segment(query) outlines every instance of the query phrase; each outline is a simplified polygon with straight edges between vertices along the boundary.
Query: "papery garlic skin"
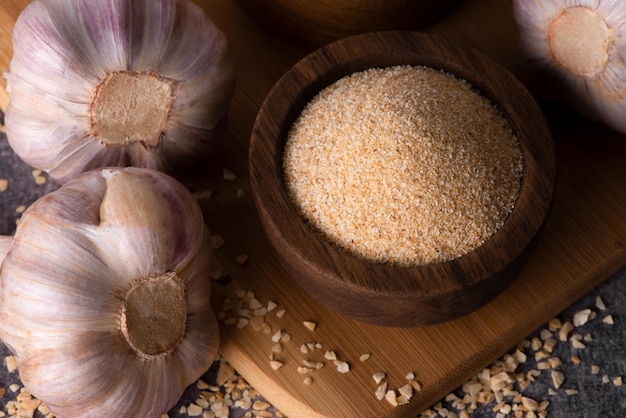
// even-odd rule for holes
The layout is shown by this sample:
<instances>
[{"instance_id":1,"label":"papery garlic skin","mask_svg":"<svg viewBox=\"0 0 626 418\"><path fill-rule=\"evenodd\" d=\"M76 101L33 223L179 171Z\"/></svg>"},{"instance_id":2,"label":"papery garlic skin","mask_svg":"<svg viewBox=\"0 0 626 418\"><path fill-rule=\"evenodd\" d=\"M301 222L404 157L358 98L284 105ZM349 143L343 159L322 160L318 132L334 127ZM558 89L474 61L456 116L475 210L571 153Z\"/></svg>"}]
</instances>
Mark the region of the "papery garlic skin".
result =
<instances>
[{"instance_id":1,"label":"papery garlic skin","mask_svg":"<svg viewBox=\"0 0 626 418\"><path fill-rule=\"evenodd\" d=\"M181 184L161 172L136 168L108 168L87 172L37 201L23 214L8 254L1 266L0 337L15 354L21 379L27 389L60 417L159 417L177 403L185 388L206 372L217 356L219 337L218 325L210 306L210 237L195 199ZM131 288L153 284L168 283L160 297L145 296L135 307L144 317L134 317L143 325L155 324L156 334L170 331L167 326L184 311L184 323L171 325L177 334L164 343L172 345L159 349L160 339L155 340L157 349L147 355L134 349L125 336L123 314ZM182 310L171 318L168 309L180 302ZM174 288L185 301L176 302L169 293ZM175 301L170 305L149 304L146 300ZM166 326L159 331L159 321Z\"/></svg>"},{"instance_id":2,"label":"papery garlic skin","mask_svg":"<svg viewBox=\"0 0 626 418\"><path fill-rule=\"evenodd\" d=\"M2 261L5 257L8 252L10 247L12 243L13 237L11 236L6 236L0 235L0 266L2 263Z\"/></svg>"},{"instance_id":3,"label":"papery garlic skin","mask_svg":"<svg viewBox=\"0 0 626 418\"><path fill-rule=\"evenodd\" d=\"M561 101L587 117L600 121L618 132L626 133L626 47L626 2L618 0L513 0L514 14L519 30L520 53L524 62L531 71L532 82L537 84L530 89L550 98Z\"/></svg>"},{"instance_id":4,"label":"papery garlic skin","mask_svg":"<svg viewBox=\"0 0 626 418\"><path fill-rule=\"evenodd\" d=\"M6 130L10 145L25 162L48 173L61 184L89 169L108 166L138 166L177 174L210 152L214 141L224 134L228 108L234 92L234 69L229 54L226 36L197 5L188 0L35 0L24 9L17 20L13 35L14 52L6 77L10 100L6 114ZM94 106L108 77L118 74L130 76L113 87L123 94L133 88L133 78L154 81L145 95L145 84L137 86L140 90L121 98L111 94L106 95L104 102L114 96L119 103L113 106ZM141 112L148 114L136 123L127 121ZM104 124L112 121L121 126L116 133Z\"/></svg>"}]
</instances>

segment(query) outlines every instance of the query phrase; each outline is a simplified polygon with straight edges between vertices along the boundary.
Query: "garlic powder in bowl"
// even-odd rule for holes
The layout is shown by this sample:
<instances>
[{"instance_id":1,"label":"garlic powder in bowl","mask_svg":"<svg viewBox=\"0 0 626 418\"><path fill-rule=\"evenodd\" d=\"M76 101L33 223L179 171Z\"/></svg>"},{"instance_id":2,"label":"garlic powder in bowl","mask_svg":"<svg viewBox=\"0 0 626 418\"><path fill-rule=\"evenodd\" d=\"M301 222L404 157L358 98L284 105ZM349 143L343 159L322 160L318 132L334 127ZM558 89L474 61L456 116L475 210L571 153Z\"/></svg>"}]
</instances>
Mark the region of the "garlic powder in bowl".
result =
<instances>
[{"instance_id":1,"label":"garlic powder in bowl","mask_svg":"<svg viewBox=\"0 0 626 418\"><path fill-rule=\"evenodd\" d=\"M375 262L391 262L403 265L419 265L452 260L478 247L500 227L512 209L519 192L523 166L521 148L507 121L493 104L465 81L445 72L422 66L395 66L370 69L344 77L323 90L307 105L290 130L284 152L284 175L290 195L304 218L327 238L341 247Z\"/></svg>"}]
</instances>

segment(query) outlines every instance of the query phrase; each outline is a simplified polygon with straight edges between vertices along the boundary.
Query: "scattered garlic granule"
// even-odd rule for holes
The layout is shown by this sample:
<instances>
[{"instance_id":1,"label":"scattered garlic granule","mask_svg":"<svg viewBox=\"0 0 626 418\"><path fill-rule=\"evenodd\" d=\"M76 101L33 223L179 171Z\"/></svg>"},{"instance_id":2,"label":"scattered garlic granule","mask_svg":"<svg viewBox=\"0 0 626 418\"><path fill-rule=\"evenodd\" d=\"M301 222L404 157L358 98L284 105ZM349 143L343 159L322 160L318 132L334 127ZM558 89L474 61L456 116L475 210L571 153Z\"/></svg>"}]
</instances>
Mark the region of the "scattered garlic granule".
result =
<instances>
[{"instance_id":1,"label":"scattered garlic granule","mask_svg":"<svg viewBox=\"0 0 626 418\"><path fill-rule=\"evenodd\" d=\"M557 343L557 342L554 338L550 338L544 341L543 350L544 351L548 353L552 353L553 350Z\"/></svg>"},{"instance_id":2,"label":"scattered garlic granule","mask_svg":"<svg viewBox=\"0 0 626 418\"><path fill-rule=\"evenodd\" d=\"M43 173L43 171L39 169L34 169L31 173L36 184L38 185L42 185L46 183L47 179Z\"/></svg>"},{"instance_id":3,"label":"scattered garlic granule","mask_svg":"<svg viewBox=\"0 0 626 418\"><path fill-rule=\"evenodd\" d=\"M235 260L239 265L244 265L248 261L249 257L248 255L244 253L245 254L241 254L236 257Z\"/></svg>"},{"instance_id":4,"label":"scattered garlic granule","mask_svg":"<svg viewBox=\"0 0 626 418\"><path fill-rule=\"evenodd\" d=\"M567 320L562 326L559 331L559 337L560 341L567 341L569 333L574 329L574 327L572 323L568 321Z\"/></svg>"},{"instance_id":5,"label":"scattered garlic granule","mask_svg":"<svg viewBox=\"0 0 626 418\"><path fill-rule=\"evenodd\" d=\"M203 408L196 404L192 403L193 404L188 405L186 409L187 414L190 416L198 416L202 415L203 411Z\"/></svg>"},{"instance_id":6,"label":"scattered garlic granule","mask_svg":"<svg viewBox=\"0 0 626 418\"><path fill-rule=\"evenodd\" d=\"M565 379L564 373L560 371L555 371L554 369L551 373L551 377L553 384L556 389L560 388Z\"/></svg>"},{"instance_id":7,"label":"scattered garlic granule","mask_svg":"<svg viewBox=\"0 0 626 418\"><path fill-rule=\"evenodd\" d=\"M7 369L8 372L11 373L15 372L17 369L17 360L15 356L11 355L6 357L5 356L5 361Z\"/></svg>"},{"instance_id":8,"label":"scattered garlic granule","mask_svg":"<svg viewBox=\"0 0 626 418\"><path fill-rule=\"evenodd\" d=\"M219 249L224 246L225 242L225 241L224 237L218 234L215 234L211 236L212 249Z\"/></svg>"},{"instance_id":9,"label":"scattered garlic granule","mask_svg":"<svg viewBox=\"0 0 626 418\"><path fill-rule=\"evenodd\" d=\"M310 367L304 366L300 366L297 368L297 372L301 374L305 374L312 373L314 370L315 369Z\"/></svg>"},{"instance_id":10,"label":"scattered garlic granule","mask_svg":"<svg viewBox=\"0 0 626 418\"><path fill-rule=\"evenodd\" d=\"M373 374L372 377L377 384L380 384L386 377L386 373L381 371L380 371Z\"/></svg>"},{"instance_id":11,"label":"scattered garlic granule","mask_svg":"<svg viewBox=\"0 0 626 418\"><path fill-rule=\"evenodd\" d=\"M344 361L340 361L337 365L336 368L338 372L342 373L346 373L350 372L350 364Z\"/></svg>"},{"instance_id":12,"label":"scattered garlic granule","mask_svg":"<svg viewBox=\"0 0 626 418\"><path fill-rule=\"evenodd\" d=\"M398 388L398 393L402 396L403 396L408 400L412 399L413 393L413 389L412 384L408 383Z\"/></svg>"},{"instance_id":13,"label":"scattered garlic granule","mask_svg":"<svg viewBox=\"0 0 626 418\"><path fill-rule=\"evenodd\" d=\"M238 177L237 176L232 170L225 168L223 170L223 179L227 181L232 181L237 180Z\"/></svg>"},{"instance_id":14,"label":"scattered garlic granule","mask_svg":"<svg viewBox=\"0 0 626 418\"><path fill-rule=\"evenodd\" d=\"M278 330L272 335L271 340L276 343L280 341L283 335L283 331L282 330Z\"/></svg>"},{"instance_id":15,"label":"scattered garlic granule","mask_svg":"<svg viewBox=\"0 0 626 418\"><path fill-rule=\"evenodd\" d=\"M9 184L9 180L4 178L0 178L0 192L5 192L7 189L8 191Z\"/></svg>"},{"instance_id":16,"label":"scattered garlic granule","mask_svg":"<svg viewBox=\"0 0 626 418\"><path fill-rule=\"evenodd\" d=\"M270 366L273 370L277 370L281 368L283 365L283 363L279 361L275 360L271 360L270 362Z\"/></svg>"},{"instance_id":17,"label":"scattered garlic granule","mask_svg":"<svg viewBox=\"0 0 626 418\"><path fill-rule=\"evenodd\" d=\"M255 297L254 297L250 299L248 303L248 308L252 310L256 310L260 309L264 307L262 303Z\"/></svg>"},{"instance_id":18,"label":"scattered garlic granule","mask_svg":"<svg viewBox=\"0 0 626 418\"><path fill-rule=\"evenodd\" d=\"M385 395L385 399L392 405L394 406L398 406L397 397L396 392L393 390L388 390Z\"/></svg>"},{"instance_id":19,"label":"scattered garlic granule","mask_svg":"<svg viewBox=\"0 0 626 418\"><path fill-rule=\"evenodd\" d=\"M591 309L585 309L575 313L573 317L573 325L577 327L584 325L590 318L592 312Z\"/></svg>"},{"instance_id":20,"label":"scattered garlic granule","mask_svg":"<svg viewBox=\"0 0 626 418\"><path fill-rule=\"evenodd\" d=\"M206 200L211 199L213 195L213 191L211 190L204 190L206 191L197 192L193 193L194 198L197 200Z\"/></svg>"},{"instance_id":21,"label":"scattered garlic granule","mask_svg":"<svg viewBox=\"0 0 626 418\"><path fill-rule=\"evenodd\" d=\"M548 323L549 330L554 331L558 330L561 328L562 324L559 318L552 318Z\"/></svg>"},{"instance_id":22,"label":"scattered garlic granule","mask_svg":"<svg viewBox=\"0 0 626 418\"><path fill-rule=\"evenodd\" d=\"M387 382L385 382L380 385L377 388L375 392L375 397L379 400L380 400L384 399L387 392L387 388L388 386Z\"/></svg>"}]
</instances>

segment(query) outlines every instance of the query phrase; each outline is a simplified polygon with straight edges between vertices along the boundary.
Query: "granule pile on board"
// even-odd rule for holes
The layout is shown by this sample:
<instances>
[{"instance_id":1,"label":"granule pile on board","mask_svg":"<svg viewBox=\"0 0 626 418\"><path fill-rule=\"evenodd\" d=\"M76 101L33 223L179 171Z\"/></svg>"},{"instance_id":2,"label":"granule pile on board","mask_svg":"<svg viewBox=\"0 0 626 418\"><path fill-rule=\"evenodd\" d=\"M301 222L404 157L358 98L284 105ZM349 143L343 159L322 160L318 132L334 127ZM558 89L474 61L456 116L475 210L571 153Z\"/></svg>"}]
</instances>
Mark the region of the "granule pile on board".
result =
<instances>
[{"instance_id":1,"label":"granule pile on board","mask_svg":"<svg viewBox=\"0 0 626 418\"><path fill-rule=\"evenodd\" d=\"M501 226L512 209L519 193L523 164L520 146L507 121L493 104L467 82L447 73L424 67L399 66L381 69L371 69L345 77L320 92L305 108L290 130L283 157L283 166L287 188L302 216L331 241L357 255L379 262L391 262L403 265L418 265L454 259L478 247Z\"/></svg>"},{"instance_id":2,"label":"granule pile on board","mask_svg":"<svg viewBox=\"0 0 626 418\"><path fill-rule=\"evenodd\" d=\"M587 308L576 311L568 321L554 318L533 336L520 342L514 349L470 379L459 388L420 414L417 418L470 418L474 416L492 416L496 418L540 418L549 416L549 408L553 399L562 401L564 397L572 397L571 406L578 402L575 398L579 393L579 387L585 392L585 381L589 384L611 385L618 391L623 383L622 375L603 373L604 368L611 369L610 365L601 365L593 363L598 358L585 352L595 339L586 327L601 315L603 326L612 326L604 320L613 316L604 311L608 309L600 296L596 296L595 308ZM574 370L574 367L581 367L596 379L581 379L580 373L575 380L567 377L566 371Z\"/></svg>"}]
</instances>

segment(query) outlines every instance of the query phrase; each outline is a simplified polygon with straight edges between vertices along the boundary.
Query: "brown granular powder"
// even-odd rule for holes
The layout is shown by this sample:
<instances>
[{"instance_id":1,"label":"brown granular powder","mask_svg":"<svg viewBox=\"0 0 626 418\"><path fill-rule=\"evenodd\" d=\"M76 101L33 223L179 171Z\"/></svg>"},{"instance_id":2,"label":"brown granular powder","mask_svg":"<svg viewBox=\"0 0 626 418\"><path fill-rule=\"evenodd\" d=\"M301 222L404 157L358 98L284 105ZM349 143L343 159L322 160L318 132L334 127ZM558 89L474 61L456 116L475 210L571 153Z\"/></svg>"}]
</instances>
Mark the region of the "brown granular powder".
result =
<instances>
[{"instance_id":1,"label":"brown granular powder","mask_svg":"<svg viewBox=\"0 0 626 418\"><path fill-rule=\"evenodd\" d=\"M496 107L466 81L444 72L425 67L397 66L359 72L343 78L323 90L308 104L290 129L283 156L285 182L292 199L305 219L332 242L366 259L403 265L421 265L454 259L478 247L501 226L512 209L519 193L523 164L520 146L507 121Z\"/></svg>"}]
</instances>

